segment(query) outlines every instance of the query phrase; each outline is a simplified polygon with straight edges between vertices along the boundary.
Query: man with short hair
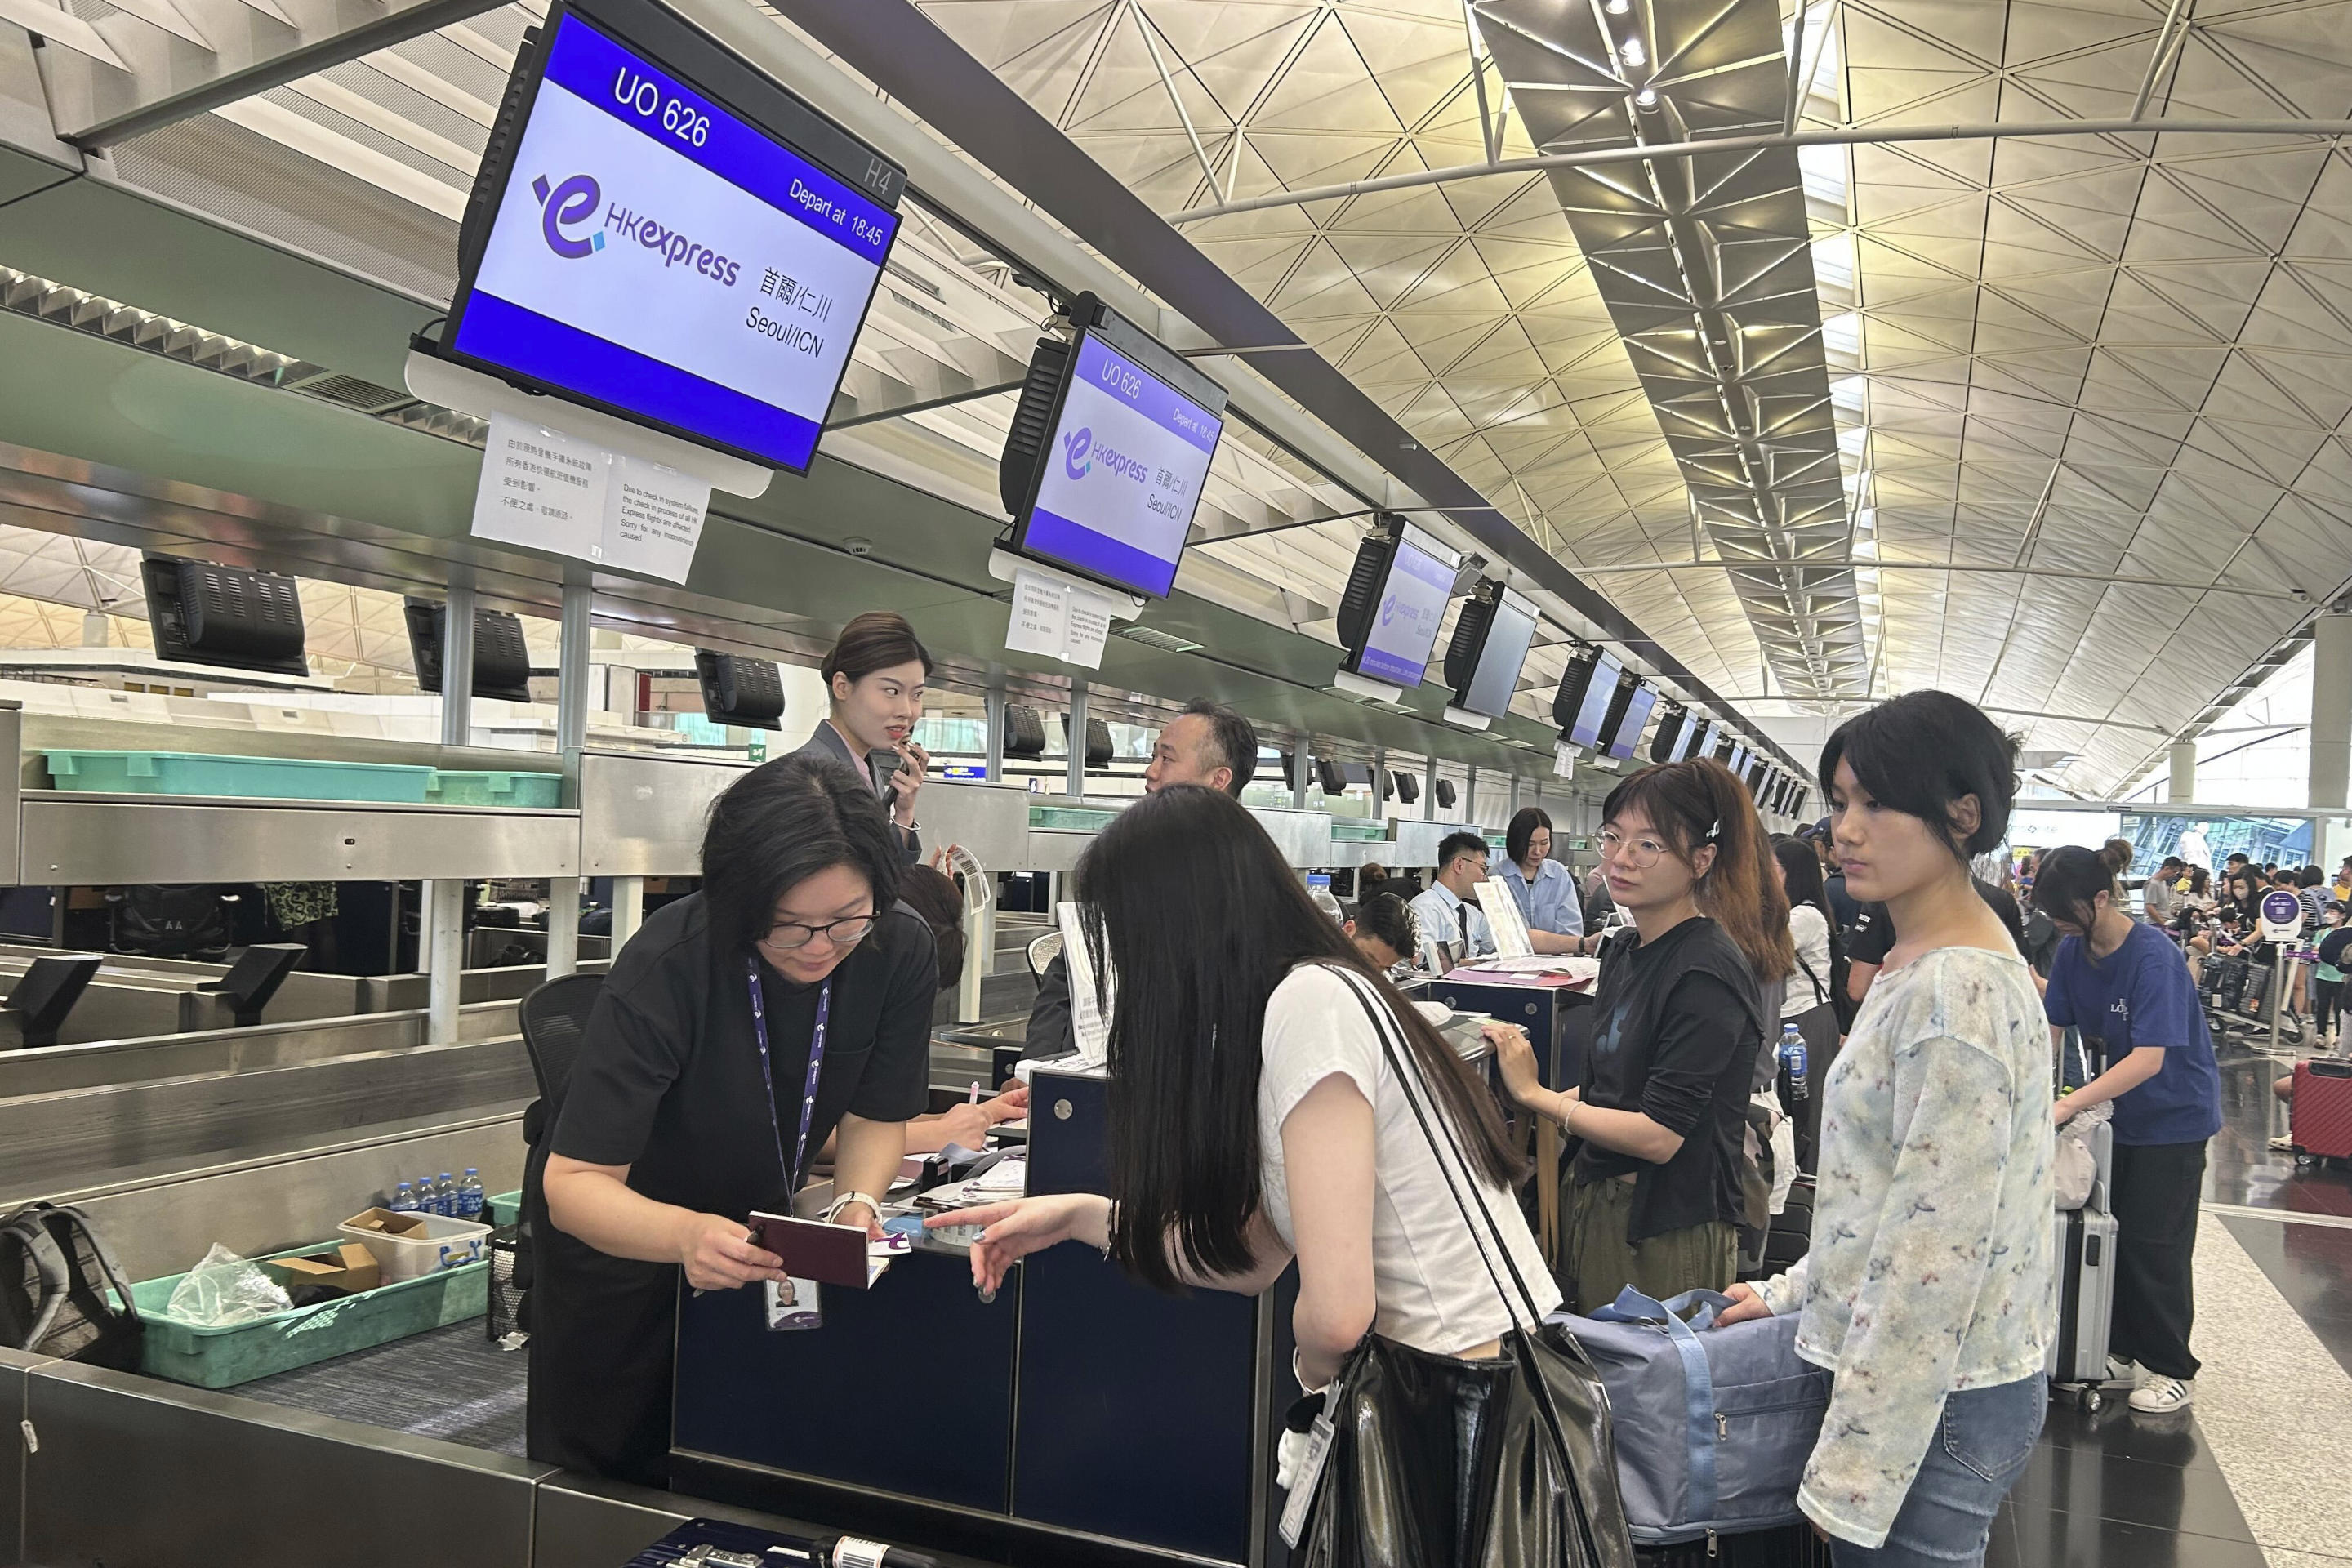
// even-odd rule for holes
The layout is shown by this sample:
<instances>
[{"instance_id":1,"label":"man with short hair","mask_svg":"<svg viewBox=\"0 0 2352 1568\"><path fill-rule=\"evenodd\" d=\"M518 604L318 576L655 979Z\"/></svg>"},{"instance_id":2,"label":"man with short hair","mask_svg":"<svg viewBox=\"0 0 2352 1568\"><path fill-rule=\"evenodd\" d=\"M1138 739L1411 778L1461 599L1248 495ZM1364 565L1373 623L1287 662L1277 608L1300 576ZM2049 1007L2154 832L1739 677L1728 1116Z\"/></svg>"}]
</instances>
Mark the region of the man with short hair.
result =
<instances>
[{"instance_id":1,"label":"man with short hair","mask_svg":"<svg viewBox=\"0 0 2352 1568\"><path fill-rule=\"evenodd\" d=\"M1248 720L1228 706L1196 699L1166 724L1156 740L1151 762L1143 778L1147 795L1172 785L1193 784L1218 789L1238 797L1255 774L1258 751L1257 734ZM1076 1049L1072 1029L1068 976L1065 958L1057 952L1040 975L1022 1052L1024 1058L1035 1059L1067 1055Z\"/></svg>"},{"instance_id":2,"label":"man with short hair","mask_svg":"<svg viewBox=\"0 0 2352 1568\"><path fill-rule=\"evenodd\" d=\"M1436 875L1432 886L1410 901L1424 943L1446 942L1465 960L1491 955L1496 949L1474 889L1488 876L1488 844L1478 833L1459 830L1440 841Z\"/></svg>"}]
</instances>

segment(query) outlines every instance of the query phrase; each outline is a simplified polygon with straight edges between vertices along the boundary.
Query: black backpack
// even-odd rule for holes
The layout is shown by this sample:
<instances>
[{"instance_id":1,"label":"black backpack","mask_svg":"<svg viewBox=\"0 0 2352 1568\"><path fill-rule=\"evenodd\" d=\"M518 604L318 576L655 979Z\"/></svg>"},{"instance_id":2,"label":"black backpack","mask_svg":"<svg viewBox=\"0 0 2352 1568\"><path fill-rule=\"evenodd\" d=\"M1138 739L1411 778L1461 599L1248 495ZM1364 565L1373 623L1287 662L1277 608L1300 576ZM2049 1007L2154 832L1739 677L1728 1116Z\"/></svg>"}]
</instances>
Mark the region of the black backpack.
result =
<instances>
[{"instance_id":1,"label":"black backpack","mask_svg":"<svg viewBox=\"0 0 2352 1568\"><path fill-rule=\"evenodd\" d=\"M158 958L217 957L232 945L233 934L226 900L214 885L130 885L108 890L111 912L111 947L118 952Z\"/></svg>"},{"instance_id":2,"label":"black backpack","mask_svg":"<svg viewBox=\"0 0 2352 1568\"><path fill-rule=\"evenodd\" d=\"M143 1331L127 1279L81 1209L37 1202L23 1205L0 1222L0 1343L21 1351L119 1370L136 1371L140 1365Z\"/></svg>"}]
</instances>

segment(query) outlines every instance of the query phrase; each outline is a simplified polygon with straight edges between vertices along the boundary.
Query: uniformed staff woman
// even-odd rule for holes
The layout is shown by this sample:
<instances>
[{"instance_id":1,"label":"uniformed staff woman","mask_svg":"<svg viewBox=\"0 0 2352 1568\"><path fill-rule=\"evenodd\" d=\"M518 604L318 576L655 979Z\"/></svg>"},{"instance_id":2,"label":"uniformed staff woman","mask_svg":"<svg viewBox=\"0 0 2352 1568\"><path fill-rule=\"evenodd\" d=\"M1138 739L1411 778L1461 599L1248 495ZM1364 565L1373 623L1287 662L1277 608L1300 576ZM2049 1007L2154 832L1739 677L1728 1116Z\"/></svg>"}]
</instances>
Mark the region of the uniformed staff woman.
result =
<instances>
[{"instance_id":1,"label":"uniformed staff woman","mask_svg":"<svg viewBox=\"0 0 2352 1568\"><path fill-rule=\"evenodd\" d=\"M776 1258L748 1244L745 1221L751 1211L783 1212L811 1158L837 1130L834 1219L875 1227L877 1205L903 1157L905 1122L926 1108L928 1028L938 977L933 937L922 920L897 901L900 847L867 781L824 758L794 753L748 773L716 803L705 839L703 890L656 911L618 956L598 999L555 1123L535 1224L538 1272L531 1294L529 1454L581 1471L656 1485L666 1479L677 1289L730 1289L782 1278Z\"/></svg>"},{"instance_id":2,"label":"uniformed staff woman","mask_svg":"<svg viewBox=\"0 0 2352 1568\"><path fill-rule=\"evenodd\" d=\"M929 752L913 738L933 661L903 616L892 612L873 610L852 618L819 668L831 700L826 718L819 722L800 752L834 759L866 774L876 795L887 804L904 863L915 864L922 858L915 803L929 763Z\"/></svg>"}]
</instances>

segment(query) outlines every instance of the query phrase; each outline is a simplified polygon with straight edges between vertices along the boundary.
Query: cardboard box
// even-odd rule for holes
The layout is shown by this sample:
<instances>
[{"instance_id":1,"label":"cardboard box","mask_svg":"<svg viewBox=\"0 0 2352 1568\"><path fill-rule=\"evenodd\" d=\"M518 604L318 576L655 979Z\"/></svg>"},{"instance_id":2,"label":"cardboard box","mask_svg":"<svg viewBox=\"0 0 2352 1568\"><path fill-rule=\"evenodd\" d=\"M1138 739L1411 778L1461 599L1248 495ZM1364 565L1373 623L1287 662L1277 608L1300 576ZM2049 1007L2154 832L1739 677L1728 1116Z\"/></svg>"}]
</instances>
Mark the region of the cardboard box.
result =
<instances>
[{"instance_id":1,"label":"cardboard box","mask_svg":"<svg viewBox=\"0 0 2352 1568\"><path fill-rule=\"evenodd\" d=\"M390 1283L479 1260L490 1232L488 1226L445 1216L405 1213L373 1208L342 1223L338 1233L362 1245L381 1267L383 1281Z\"/></svg>"},{"instance_id":2,"label":"cardboard box","mask_svg":"<svg viewBox=\"0 0 2352 1568\"><path fill-rule=\"evenodd\" d=\"M282 1258L266 1261L263 1266L289 1289L298 1285L333 1287L356 1293L375 1289L382 1281L381 1267L364 1245L348 1241L326 1251L311 1255Z\"/></svg>"}]
</instances>

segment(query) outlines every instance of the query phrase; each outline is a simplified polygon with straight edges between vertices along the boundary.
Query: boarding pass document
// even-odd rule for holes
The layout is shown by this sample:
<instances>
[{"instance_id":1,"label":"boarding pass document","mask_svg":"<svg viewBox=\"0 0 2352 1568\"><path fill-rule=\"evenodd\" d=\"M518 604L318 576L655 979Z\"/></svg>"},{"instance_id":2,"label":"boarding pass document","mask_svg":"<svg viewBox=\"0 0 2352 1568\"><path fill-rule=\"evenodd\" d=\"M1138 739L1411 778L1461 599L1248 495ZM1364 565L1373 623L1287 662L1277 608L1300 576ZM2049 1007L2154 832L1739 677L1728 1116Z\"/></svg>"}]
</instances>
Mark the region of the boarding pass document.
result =
<instances>
[{"instance_id":1,"label":"boarding pass document","mask_svg":"<svg viewBox=\"0 0 2352 1568\"><path fill-rule=\"evenodd\" d=\"M1526 958L1533 954L1533 946L1526 921L1507 885L1498 877L1492 877L1477 884L1475 890L1494 942L1497 957L1508 960Z\"/></svg>"},{"instance_id":2,"label":"boarding pass document","mask_svg":"<svg viewBox=\"0 0 2352 1568\"><path fill-rule=\"evenodd\" d=\"M1097 1068L1107 1062L1108 1017L1115 1004L1115 973L1103 973L1098 996L1096 973L1076 902L1063 901L1056 906L1057 922L1063 937L1062 953L1067 972L1075 1057L1055 1066Z\"/></svg>"}]
</instances>

